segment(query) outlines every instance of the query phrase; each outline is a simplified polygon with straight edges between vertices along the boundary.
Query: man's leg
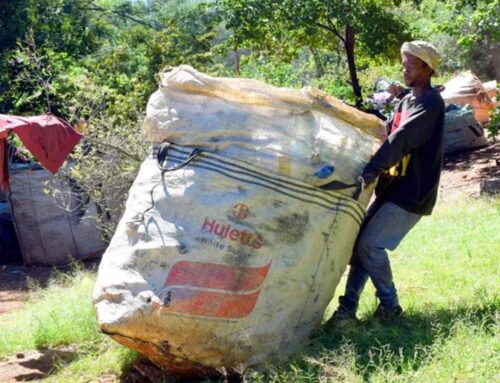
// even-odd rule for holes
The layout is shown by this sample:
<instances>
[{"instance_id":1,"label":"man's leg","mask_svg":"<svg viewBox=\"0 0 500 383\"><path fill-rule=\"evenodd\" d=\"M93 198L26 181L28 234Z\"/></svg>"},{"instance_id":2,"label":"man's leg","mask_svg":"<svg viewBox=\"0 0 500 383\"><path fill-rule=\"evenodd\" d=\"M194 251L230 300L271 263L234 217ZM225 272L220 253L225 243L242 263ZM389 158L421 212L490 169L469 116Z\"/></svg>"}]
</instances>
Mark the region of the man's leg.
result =
<instances>
[{"instance_id":1,"label":"man's leg","mask_svg":"<svg viewBox=\"0 0 500 383\"><path fill-rule=\"evenodd\" d=\"M360 296L368 279L369 275L361 264L351 264L348 276L344 295L339 297L339 307L334 315L354 318L357 310Z\"/></svg>"},{"instance_id":2,"label":"man's leg","mask_svg":"<svg viewBox=\"0 0 500 383\"><path fill-rule=\"evenodd\" d=\"M351 267L347 281L345 295L339 298L339 307L338 312L349 313L354 317L361 293L369 276L377 291L377 296L380 300L382 308L391 309L399 306L396 288L393 281L389 258L386 249L394 250L403 238L418 221L422 216L407 211L391 203L380 203L376 201L368 211L357 241L351 262Z\"/></svg>"},{"instance_id":3,"label":"man's leg","mask_svg":"<svg viewBox=\"0 0 500 383\"><path fill-rule=\"evenodd\" d=\"M358 247L356 242L350 262L350 267L344 295L339 297L339 307L333 316L342 317L350 317L354 318L358 307L359 299L368 279L369 275L363 266L360 260L360 256ZM376 200L375 200L368 209L360 230L357 241L361 238L366 227L378 210L383 204Z\"/></svg>"},{"instance_id":4,"label":"man's leg","mask_svg":"<svg viewBox=\"0 0 500 383\"><path fill-rule=\"evenodd\" d=\"M420 220L421 216L417 214L411 213L392 203L384 203L378 210L366 226L358 240L357 245L357 254L362 265L369 275L376 289L377 296L380 300L380 304L383 309L391 309L399 307L397 292L394 284L390 262L386 249L394 250L405 236L415 225Z\"/></svg>"}]
</instances>

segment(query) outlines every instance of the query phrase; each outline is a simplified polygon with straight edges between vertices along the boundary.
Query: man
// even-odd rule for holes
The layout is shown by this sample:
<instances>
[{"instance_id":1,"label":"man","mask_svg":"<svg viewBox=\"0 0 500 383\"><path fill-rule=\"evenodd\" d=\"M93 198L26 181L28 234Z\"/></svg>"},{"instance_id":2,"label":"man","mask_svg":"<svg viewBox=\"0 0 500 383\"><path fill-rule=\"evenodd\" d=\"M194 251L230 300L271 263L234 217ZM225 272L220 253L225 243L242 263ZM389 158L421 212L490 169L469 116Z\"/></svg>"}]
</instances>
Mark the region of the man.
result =
<instances>
[{"instance_id":1,"label":"man","mask_svg":"<svg viewBox=\"0 0 500 383\"><path fill-rule=\"evenodd\" d=\"M376 200L369 208L361 229L353 254L344 296L339 297L339 307L333 316L333 320L354 319L361 293L369 276L376 289L376 294L380 301L375 315L384 319L400 316L403 310L399 304L397 292L393 280L390 263L386 249L394 250L403 238L419 220L421 216L431 214L436 201L442 161L444 114L444 103L439 93L431 87L431 77L435 72L439 59L439 54L435 47L429 43L421 41L405 42L401 48L404 82L413 91L403 98L396 108L394 117L386 124L388 137L366 166L362 174L365 184L373 183L380 176L376 191Z\"/></svg>"}]
</instances>

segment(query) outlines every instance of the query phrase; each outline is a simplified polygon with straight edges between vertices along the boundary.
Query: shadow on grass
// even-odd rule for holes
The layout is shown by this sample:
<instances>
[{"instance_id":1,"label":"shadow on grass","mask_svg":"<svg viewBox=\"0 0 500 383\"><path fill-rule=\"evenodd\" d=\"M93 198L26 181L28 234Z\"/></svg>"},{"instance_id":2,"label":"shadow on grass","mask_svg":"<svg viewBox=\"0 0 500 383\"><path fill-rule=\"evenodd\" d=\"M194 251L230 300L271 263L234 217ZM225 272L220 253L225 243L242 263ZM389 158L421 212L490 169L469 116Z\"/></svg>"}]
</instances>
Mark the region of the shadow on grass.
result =
<instances>
[{"instance_id":1,"label":"shadow on grass","mask_svg":"<svg viewBox=\"0 0 500 383\"><path fill-rule=\"evenodd\" d=\"M347 344L354 348L355 366L358 373L368 380L371 374L382 366L387 355L391 353L399 358L398 362L393 366L397 370L399 365L416 370L425 362L430 348L450 337L453 327L459 323L467 323L479 328L483 331L493 333L492 327L495 322L495 316L500 307L498 298L487 301L479 302L477 306L464 305L448 309L430 309L426 312L418 311L409 311L399 318L385 322L375 318L370 318L360 321L334 324L326 326L320 330L300 356L301 361L307 358L320 358L327 353L334 353L339 351Z\"/></svg>"},{"instance_id":2,"label":"shadow on grass","mask_svg":"<svg viewBox=\"0 0 500 383\"><path fill-rule=\"evenodd\" d=\"M341 354L347 344L354 353L354 369L352 373L362 377L366 381L370 380L370 376L380 368L393 368L397 371L410 369L416 370L427 361L429 350L452 336L453 327L460 323L470 324L493 336L493 327L496 313L500 310L500 299L479 299L476 305L463 305L452 308L431 308L427 311L408 311L401 317L391 321L384 322L371 317L365 320L348 322L321 328L304 348L297 353L293 359L271 367L269 371L262 372L261 381L267 381L266 376L275 378L278 374L284 378L272 379L274 381L287 381L286 375L292 376L299 369L304 370L304 376L321 376L320 367L309 361L320 360L326 355L330 355L329 360L335 363L335 357L341 358ZM123 373L121 383L154 382L190 382L242 382L242 377L212 379L191 379L185 380L173 378L147 379L144 375L154 376L158 371L153 370L148 374L139 374L133 369ZM387 367L387 357L391 354L397 356L398 360ZM343 368L352 368L347 365Z\"/></svg>"},{"instance_id":3,"label":"shadow on grass","mask_svg":"<svg viewBox=\"0 0 500 383\"><path fill-rule=\"evenodd\" d=\"M70 350L46 348L41 348L25 353L19 353L3 362L0 362L0 381L4 382L31 381L39 381L49 376L55 370L54 365L63 365L70 364L73 360L77 358L78 354Z\"/></svg>"}]
</instances>

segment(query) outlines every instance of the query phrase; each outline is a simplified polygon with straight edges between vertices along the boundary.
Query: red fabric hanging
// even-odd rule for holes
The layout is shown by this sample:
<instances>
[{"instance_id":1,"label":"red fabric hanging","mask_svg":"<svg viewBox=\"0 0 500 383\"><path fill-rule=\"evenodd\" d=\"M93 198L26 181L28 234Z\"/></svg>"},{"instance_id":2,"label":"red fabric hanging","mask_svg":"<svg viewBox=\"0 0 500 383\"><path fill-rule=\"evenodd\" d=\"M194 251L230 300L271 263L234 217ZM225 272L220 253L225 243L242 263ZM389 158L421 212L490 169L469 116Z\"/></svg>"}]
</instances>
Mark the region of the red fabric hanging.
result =
<instances>
[{"instance_id":1,"label":"red fabric hanging","mask_svg":"<svg viewBox=\"0 0 500 383\"><path fill-rule=\"evenodd\" d=\"M7 143L5 138L0 138L0 186L3 191L6 191L8 187L9 180L9 176L7 154Z\"/></svg>"},{"instance_id":2,"label":"red fabric hanging","mask_svg":"<svg viewBox=\"0 0 500 383\"><path fill-rule=\"evenodd\" d=\"M52 173L56 173L67 157L79 141L82 136L77 132L65 121L51 114L31 117L23 117L6 115L0 114L0 185L5 192L7 190L9 181L6 138L9 132L13 132L17 134L28 151L30 151L40 164Z\"/></svg>"}]
</instances>

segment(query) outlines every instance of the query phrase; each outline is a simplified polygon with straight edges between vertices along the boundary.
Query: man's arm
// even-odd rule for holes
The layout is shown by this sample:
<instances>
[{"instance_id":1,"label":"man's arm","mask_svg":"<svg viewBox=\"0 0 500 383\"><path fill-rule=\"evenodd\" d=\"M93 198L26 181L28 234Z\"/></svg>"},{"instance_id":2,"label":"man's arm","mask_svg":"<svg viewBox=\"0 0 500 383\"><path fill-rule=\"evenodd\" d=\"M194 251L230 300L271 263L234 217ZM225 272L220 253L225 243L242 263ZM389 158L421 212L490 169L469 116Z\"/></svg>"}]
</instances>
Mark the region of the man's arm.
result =
<instances>
[{"instance_id":1,"label":"man's arm","mask_svg":"<svg viewBox=\"0 0 500 383\"><path fill-rule=\"evenodd\" d=\"M440 107L439 103L430 104L418 104L408 117L404 120L401 126L389 136L364 169L362 177L367 184L372 183L383 171L388 169L399 162L402 158L412 150L422 145L431 138L435 124L436 119L439 113Z\"/></svg>"}]
</instances>

